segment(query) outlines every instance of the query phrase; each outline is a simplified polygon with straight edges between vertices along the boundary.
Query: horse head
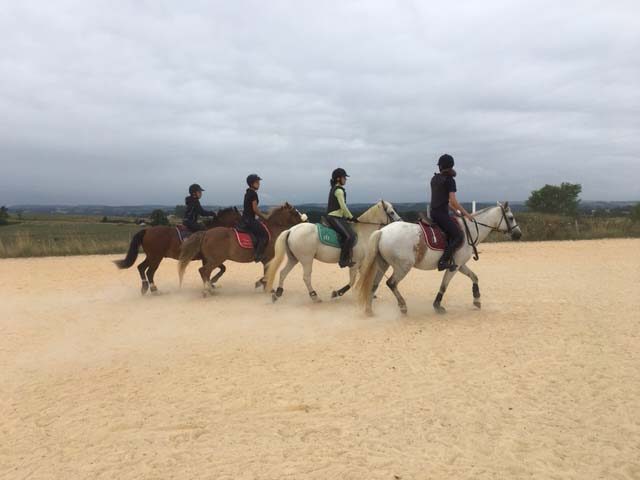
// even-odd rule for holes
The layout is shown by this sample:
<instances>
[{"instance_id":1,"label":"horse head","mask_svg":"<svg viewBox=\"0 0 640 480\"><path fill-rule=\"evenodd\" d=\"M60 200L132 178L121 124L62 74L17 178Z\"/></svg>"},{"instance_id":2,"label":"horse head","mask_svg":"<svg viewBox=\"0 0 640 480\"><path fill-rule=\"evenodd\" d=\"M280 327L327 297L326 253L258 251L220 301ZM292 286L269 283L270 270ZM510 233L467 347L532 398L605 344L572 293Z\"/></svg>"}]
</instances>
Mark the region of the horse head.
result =
<instances>
[{"instance_id":1,"label":"horse head","mask_svg":"<svg viewBox=\"0 0 640 480\"><path fill-rule=\"evenodd\" d=\"M293 206L286 201L283 205L273 208L269 213L267 220L269 224L282 226L287 228L306 221L306 215L301 213Z\"/></svg>"},{"instance_id":2,"label":"horse head","mask_svg":"<svg viewBox=\"0 0 640 480\"><path fill-rule=\"evenodd\" d=\"M516 241L521 239L522 235L522 232L509 205L508 200L503 203L497 202L497 206L500 208L501 214L500 222L497 228L501 232L510 234L512 240Z\"/></svg>"},{"instance_id":3,"label":"horse head","mask_svg":"<svg viewBox=\"0 0 640 480\"><path fill-rule=\"evenodd\" d=\"M368 223L386 225L396 221L401 221L402 219L396 211L391 203L383 200L380 200L361 215L358 220L364 223Z\"/></svg>"}]
</instances>

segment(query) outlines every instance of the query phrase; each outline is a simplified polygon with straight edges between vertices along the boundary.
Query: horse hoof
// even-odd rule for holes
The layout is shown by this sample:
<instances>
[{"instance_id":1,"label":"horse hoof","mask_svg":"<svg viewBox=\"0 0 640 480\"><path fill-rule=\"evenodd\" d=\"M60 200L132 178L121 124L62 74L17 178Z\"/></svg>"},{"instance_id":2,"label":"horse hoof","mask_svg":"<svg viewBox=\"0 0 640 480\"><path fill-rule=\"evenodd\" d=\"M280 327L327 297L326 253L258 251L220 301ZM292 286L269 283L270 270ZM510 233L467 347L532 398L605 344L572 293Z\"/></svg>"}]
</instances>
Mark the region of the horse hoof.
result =
<instances>
[{"instance_id":1,"label":"horse hoof","mask_svg":"<svg viewBox=\"0 0 640 480\"><path fill-rule=\"evenodd\" d=\"M406 315L408 311L406 304L405 306L400 306L400 310L403 315Z\"/></svg>"},{"instance_id":2,"label":"horse hoof","mask_svg":"<svg viewBox=\"0 0 640 480\"><path fill-rule=\"evenodd\" d=\"M322 303L322 300L317 296L313 296L311 297L313 302L314 303L319 304L317 303Z\"/></svg>"},{"instance_id":3,"label":"horse hoof","mask_svg":"<svg viewBox=\"0 0 640 480\"><path fill-rule=\"evenodd\" d=\"M141 295L145 295L148 291L149 290L149 286L146 282L142 284L141 291Z\"/></svg>"},{"instance_id":4,"label":"horse hoof","mask_svg":"<svg viewBox=\"0 0 640 480\"><path fill-rule=\"evenodd\" d=\"M440 314L444 314L446 313L446 309L440 305L434 305L434 310L435 308L436 313Z\"/></svg>"},{"instance_id":5,"label":"horse hoof","mask_svg":"<svg viewBox=\"0 0 640 480\"><path fill-rule=\"evenodd\" d=\"M158 293L158 289L157 286L153 285L151 285L150 288L150 292L154 294L157 294Z\"/></svg>"},{"instance_id":6,"label":"horse hoof","mask_svg":"<svg viewBox=\"0 0 640 480\"><path fill-rule=\"evenodd\" d=\"M368 308L365 311L365 315L368 317L373 317L374 315L374 313L372 309Z\"/></svg>"},{"instance_id":7,"label":"horse hoof","mask_svg":"<svg viewBox=\"0 0 640 480\"><path fill-rule=\"evenodd\" d=\"M481 302L476 302L474 301L473 305L474 303L474 305L477 309L481 309Z\"/></svg>"},{"instance_id":8,"label":"horse hoof","mask_svg":"<svg viewBox=\"0 0 640 480\"><path fill-rule=\"evenodd\" d=\"M339 297L339 295L337 291L332 291L331 298L334 299Z\"/></svg>"},{"instance_id":9,"label":"horse hoof","mask_svg":"<svg viewBox=\"0 0 640 480\"><path fill-rule=\"evenodd\" d=\"M271 296L272 302L272 303L276 303L278 299L277 295L276 294L272 292Z\"/></svg>"}]
</instances>

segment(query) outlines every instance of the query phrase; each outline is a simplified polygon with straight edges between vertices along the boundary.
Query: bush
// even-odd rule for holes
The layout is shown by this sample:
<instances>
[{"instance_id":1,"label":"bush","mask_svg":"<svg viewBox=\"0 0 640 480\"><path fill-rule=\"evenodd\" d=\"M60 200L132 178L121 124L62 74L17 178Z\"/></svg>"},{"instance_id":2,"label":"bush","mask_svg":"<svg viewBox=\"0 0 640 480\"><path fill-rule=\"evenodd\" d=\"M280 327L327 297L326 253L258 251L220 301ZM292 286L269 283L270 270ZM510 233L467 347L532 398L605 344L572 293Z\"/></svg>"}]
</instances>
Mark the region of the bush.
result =
<instances>
[{"instance_id":1,"label":"bush","mask_svg":"<svg viewBox=\"0 0 640 480\"><path fill-rule=\"evenodd\" d=\"M525 205L532 211L543 213L555 214L573 216L577 215L579 200L578 198L582 188L580 184L563 183L559 186L553 185L546 185L540 189L532 192Z\"/></svg>"},{"instance_id":2,"label":"bush","mask_svg":"<svg viewBox=\"0 0 640 480\"><path fill-rule=\"evenodd\" d=\"M151 213L150 217L151 221L151 225L155 226L162 225L168 225L169 223L166 213L162 210L160 209L156 209Z\"/></svg>"},{"instance_id":3,"label":"bush","mask_svg":"<svg viewBox=\"0 0 640 480\"><path fill-rule=\"evenodd\" d=\"M640 203L638 203L632 208L631 213L631 218L633 222L640 222Z\"/></svg>"}]
</instances>

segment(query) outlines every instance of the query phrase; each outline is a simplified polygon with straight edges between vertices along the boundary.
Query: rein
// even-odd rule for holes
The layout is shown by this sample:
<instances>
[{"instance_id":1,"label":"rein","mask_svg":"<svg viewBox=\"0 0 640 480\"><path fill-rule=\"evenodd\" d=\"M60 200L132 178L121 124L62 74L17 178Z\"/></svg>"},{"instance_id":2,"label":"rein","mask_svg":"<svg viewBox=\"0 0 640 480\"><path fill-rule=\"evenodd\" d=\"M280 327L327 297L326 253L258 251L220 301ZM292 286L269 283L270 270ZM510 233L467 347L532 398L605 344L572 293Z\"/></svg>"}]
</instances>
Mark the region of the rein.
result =
<instances>
[{"instance_id":1,"label":"rein","mask_svg":"<svg viewBox=\"0 0 640 480\"><path fill-rule=\"evenodd\" d=\"M479 225L488 228L492 231L495 231L507 234L511 234L515 228L518 228L518 223L513 226L508 221L504 207L500 205L502 215L499 223L496 227L477 221L474 217L473 221L476 229L476 236L475 240L472 240L471 233L466 219L463 215L462 220L465 228L467 244L472 247L474 253L473 257L476 262L479 258L477 248L479 237ZM500 228L504 220L507 227L507 231L502 231Z\"/></svg>"}]
</instances>

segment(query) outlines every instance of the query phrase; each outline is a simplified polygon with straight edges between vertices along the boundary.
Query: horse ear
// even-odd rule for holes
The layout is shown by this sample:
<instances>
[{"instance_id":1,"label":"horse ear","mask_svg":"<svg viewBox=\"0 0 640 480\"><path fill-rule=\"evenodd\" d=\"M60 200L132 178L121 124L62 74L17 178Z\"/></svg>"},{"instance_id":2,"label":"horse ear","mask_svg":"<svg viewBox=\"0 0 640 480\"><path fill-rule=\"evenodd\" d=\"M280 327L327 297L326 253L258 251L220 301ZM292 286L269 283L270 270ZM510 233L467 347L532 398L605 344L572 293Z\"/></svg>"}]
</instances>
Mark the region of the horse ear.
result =
<instances>
[{"instance_id":1,"label":"horse ear","mask_svg":"<svg viewBox=\"0 0 640 480\"><path fill-rule=\"evenodd\" d=\"M505 209L509 208L509 202L507 201L505 201L503 205Z\"/></svg>"},{"instance_id":2,"label":"horse ear","mask_svg":"<svg viewBox=\"0 0 640 480\"><path fill-rule=\"evenodd\" d=\"M500 201L497 201L496 204L498 206L502 206Z\"/></svg>"}]
</instances>

